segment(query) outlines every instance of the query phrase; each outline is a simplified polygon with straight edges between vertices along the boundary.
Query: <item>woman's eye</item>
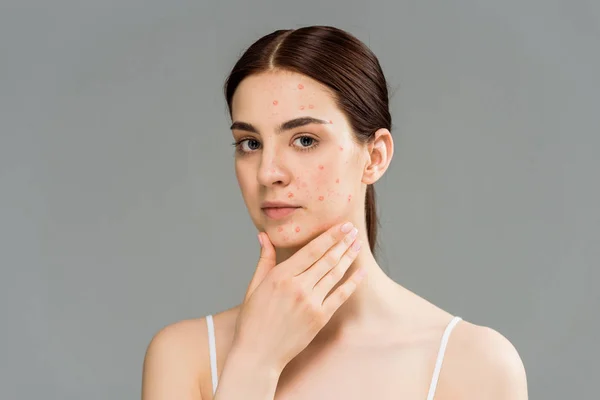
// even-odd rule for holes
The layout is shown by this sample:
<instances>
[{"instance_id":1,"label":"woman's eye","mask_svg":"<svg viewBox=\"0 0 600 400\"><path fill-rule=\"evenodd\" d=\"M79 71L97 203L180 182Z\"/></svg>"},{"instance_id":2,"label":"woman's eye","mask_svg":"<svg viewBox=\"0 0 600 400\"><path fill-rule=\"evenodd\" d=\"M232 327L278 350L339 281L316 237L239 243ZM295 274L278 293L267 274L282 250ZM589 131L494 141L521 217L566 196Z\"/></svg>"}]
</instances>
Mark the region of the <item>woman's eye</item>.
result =
<instances>
[{"instance_id":1,"label":"woman's eye","mask_svg":"<svg viewBox=\"0 0 600 400\"><path fill-rule=\"evenodd\" d=\"M240 144L242 148L243 151L253 151L258 149L260 145L260 144L257 140L253 139L245 139L247 140L243 140Z\"/></svg>"},{"instance_id":2,"label":"woman's eye","mask_svg":"<svg viewBox=\"0 0 600 400\"><path fill-rule=\"evenodd\" d=\"M303 136L296 139L295 139L294 143L297 143L298 146L303 147L309 147L314 144L315 141L316 140L311 137L307 136Z\"/></svg>"}]
</instances>

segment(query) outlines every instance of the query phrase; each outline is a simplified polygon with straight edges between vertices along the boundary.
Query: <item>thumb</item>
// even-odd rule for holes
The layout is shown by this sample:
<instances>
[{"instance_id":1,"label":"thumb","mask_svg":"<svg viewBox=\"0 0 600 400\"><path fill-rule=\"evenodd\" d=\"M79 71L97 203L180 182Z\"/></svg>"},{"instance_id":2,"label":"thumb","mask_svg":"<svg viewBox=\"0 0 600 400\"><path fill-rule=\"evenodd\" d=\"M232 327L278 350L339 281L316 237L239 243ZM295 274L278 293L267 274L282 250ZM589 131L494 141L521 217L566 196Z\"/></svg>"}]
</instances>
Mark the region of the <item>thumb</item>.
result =
<instances>
[{"instance_id":1,"label":"thumb","mask_svg":"<svg viewBox=\"0 0 600 400\"><path fill-rule=\"evenodd\" d=\"M261 247L260 257L253 277L250 283L245 296L244 302L248 299L270 271L276 266L276 255L275 250L267 234L259 231L258 237Z\"/></svg>"}]
</instances>

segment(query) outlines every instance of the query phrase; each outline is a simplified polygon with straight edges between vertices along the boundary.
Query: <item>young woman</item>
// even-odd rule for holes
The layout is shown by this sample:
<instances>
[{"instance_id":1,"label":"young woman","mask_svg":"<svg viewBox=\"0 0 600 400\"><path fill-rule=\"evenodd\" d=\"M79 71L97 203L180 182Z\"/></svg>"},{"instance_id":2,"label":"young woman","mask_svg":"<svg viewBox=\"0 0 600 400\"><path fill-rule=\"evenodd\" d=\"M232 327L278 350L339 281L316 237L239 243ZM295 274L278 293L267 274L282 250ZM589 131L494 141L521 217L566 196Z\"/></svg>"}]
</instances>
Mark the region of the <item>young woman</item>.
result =
<instances>
[{"instance_id":1,"label":"young woman","mask_svg":"<svg viewBox=\"0 0 600 400\"><path fill-rule=\"evenodd\" d=\"M292 30L279 30L257 40L238 60L226 82L225 93L232 121L231 130L234 138L236 175L248 212L259 233L261 256L242 305L198 320L179 321L160 330L149 344L143 367L142 399L146 400L187 399L247 400L288 399L434 399L527 399L525 368L511 343L495 330L463 321L397 284L382 271L374 257L377 229L374 184L386 172L394 152L386 81L376 56L354 36L334 27L315 26Z\"/></svg>"}]
</instances>

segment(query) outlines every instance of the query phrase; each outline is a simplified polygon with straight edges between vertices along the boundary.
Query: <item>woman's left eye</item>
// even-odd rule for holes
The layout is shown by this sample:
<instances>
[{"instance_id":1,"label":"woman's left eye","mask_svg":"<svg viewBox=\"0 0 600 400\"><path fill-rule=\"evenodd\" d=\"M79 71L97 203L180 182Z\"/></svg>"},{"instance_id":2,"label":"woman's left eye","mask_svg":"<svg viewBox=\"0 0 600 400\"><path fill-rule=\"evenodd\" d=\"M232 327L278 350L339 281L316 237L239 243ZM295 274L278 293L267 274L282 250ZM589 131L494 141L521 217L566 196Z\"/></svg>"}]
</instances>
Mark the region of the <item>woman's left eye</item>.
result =
<instances>
[{"instance_id":1,"label":"woman's left eye","mask_svg":"<svg viewBox=\"0 0 600 400\"><path fill-rule=\"evenodd\" d=\"M315 139L311 137L307 136L303 136L296 138L293 142L300 147L304 147L304 148L312 146L315 142Z\"/></svg>"}]
</instances>

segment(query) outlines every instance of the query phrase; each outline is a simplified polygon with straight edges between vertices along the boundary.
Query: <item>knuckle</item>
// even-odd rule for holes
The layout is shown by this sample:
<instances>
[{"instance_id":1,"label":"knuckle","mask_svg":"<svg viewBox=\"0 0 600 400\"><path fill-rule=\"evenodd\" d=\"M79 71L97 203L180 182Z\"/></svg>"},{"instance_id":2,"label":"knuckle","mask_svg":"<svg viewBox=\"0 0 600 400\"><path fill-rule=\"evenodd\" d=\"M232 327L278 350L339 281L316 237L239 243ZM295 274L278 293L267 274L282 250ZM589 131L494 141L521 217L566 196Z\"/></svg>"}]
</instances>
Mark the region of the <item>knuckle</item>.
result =
<instances>
[{"instance_id":1,"label":"knuckle","mask_svg":"<svg viewBox=\"0 0 600 400\"><path fill-rule=\"evenodd\" d=\"M303 288L299 285L294 285L291 291L293 293L291 293L293 297L294 302L298 304L304 304L311 303L307 301L308 299L308 294L304 288Z\"/></svg>"},{"instance_id":2,"label":"knuckle","mask_svg":"<svg viewBox=\"0 0 600 400\"><path fill-rule=\"evenodd\" d=\"M352 291L350 286L346 284L347 285L343 285L338 288L338 298L343 301L347 300L350 296L352 292Z\"/></svg>"},{"instance_id":3,"label":"knuckle","mask_svg":"<svg viewBox=\"0 0 600 400\"><path fill-rule=\"evenodd\" d=\"M337 282L342 279L343 276L345 271L341 268L339 267L335 267L337 268L333 268L330 272L330 276L333 281Z\"/></svg>"},{"instance_id":4,"label":"knuckle","mask_svg":"<svg viewBox=\"0 0 600 400\"><path fill-rule=\"evenodd\" d=\"M282 290L286 290L286 288L290 286L291 282L291 278L285 276L279 275L281 276L274 277L271 281L271 285L273 290L277 291Z\"/></svg>"},{"instance_id":5,"label":"knuckle","mask_svg":"<svg viewBox=\"0 0 600 400\"><path fill-rule=\"evenodd\" d=\"M349 235L345 235L343 239L343 243L349 246L353 241L355 239Z\"/></svg>"},{"instance_id":6,"label":"knuckle","mask_svg":"<svg viewBox=\"0 0 600 400\"><path fill-rule=\"evenodd\" d=\"M324 259L325 263L330 266L336 266L339 260L337 256L333 252L329 252L325 255Z\"/></svg>"},{"instance_id":7,"label":"knuckle","mask_svg":"<svg viewBox=\"0 0 600 400\"><path fill-rule=\"evenodd\" d=\"M329 236L329 239L330 243L328 244L332 245L335 243L339 242L341 235L345 235L339 229L335 229Z\"/></svg>"},{"instance_id":8,"label":"knuckle","mask_svg":"<svg viewBox=\"0 0 600 400\"><path fill-rule=\"evenodd\" d=\"M319 259L321 254L322 254L318 246L315 245L314 247L313 245L309 251L309 257L313 260L317 260Z\"/></svg>"}]
</instances>

